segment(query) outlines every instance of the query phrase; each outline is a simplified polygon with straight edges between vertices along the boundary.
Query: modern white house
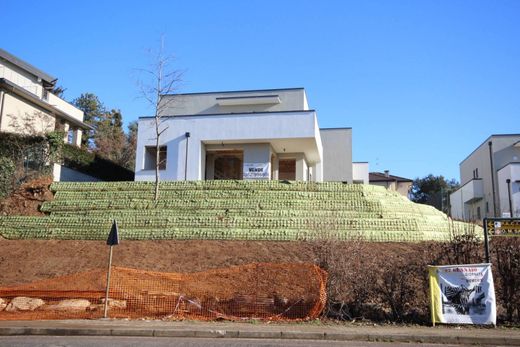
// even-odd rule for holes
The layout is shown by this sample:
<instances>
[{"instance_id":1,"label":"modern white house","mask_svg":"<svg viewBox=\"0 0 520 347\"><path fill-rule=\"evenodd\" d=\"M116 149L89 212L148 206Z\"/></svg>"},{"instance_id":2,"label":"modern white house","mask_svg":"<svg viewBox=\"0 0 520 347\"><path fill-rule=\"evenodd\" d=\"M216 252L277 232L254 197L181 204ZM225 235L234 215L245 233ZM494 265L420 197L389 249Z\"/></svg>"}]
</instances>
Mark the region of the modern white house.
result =
<instances>
[{"instance_id":1,"label":"modern white house","mask_svg":"<svg viewBox=\"0 0 520 347\"><path fill-rule=\"evenodd\" d=\"M160 176L163 180L258 179L320 181L368 182L368 169L365 177L362 170L355 170L352 161L352 128L319 129L316 111L309 108L306 94L303 88L282 89L213 92L164 95L160 101L161 130L160 143ZM138 124L138 135L136 157L135 180L150 181L155 180L156 152L155 117L140 117ZM361 172L362 177L355 177L355 172Z\"/></svg>"},{"instance_id":2,"label":"modern white house","mask_svg":"<svg viewBox=\"0 0 520 347\"><path fill-rule=\"evenodd\" d=\"M28 134L42 134L50 131L59 130L66 131L64 141L80 146L81 142L82 131L91 128L83 122L84 115L82 111L52 93L58 79L0 48L0 132Z\"/></svg>"},{"instance_id":3,"label":"modern white house","mask_svg":"<svg viewBox=\"0 0 520 347\"><path fill-rule=\"evenodd\" d=\"M467 157L460 164L460 175L461 187L450 195L451 214L453 218L465 220L479 220L486 217L520 217L520 134L499 134L490 136Z\"/></svg>"}]
</instances>

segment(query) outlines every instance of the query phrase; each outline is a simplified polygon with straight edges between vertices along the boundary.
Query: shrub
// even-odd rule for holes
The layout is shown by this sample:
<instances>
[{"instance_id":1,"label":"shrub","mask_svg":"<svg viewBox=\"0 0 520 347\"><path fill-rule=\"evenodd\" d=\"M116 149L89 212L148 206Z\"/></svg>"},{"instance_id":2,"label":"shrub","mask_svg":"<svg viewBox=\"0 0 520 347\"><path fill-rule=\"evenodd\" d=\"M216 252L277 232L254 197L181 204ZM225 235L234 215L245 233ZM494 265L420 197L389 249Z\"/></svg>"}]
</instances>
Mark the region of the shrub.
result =
<instances>
[{"instance_id":1,"label":"shrub","mask_svg":"<svg viewBox=\"0 0 520 347\"><path fill-rule=\"evenodd\" d=\"M7 157L0 157L0 198L3 198L8 195L12 191L13 187L13 179L15 171L15 166L14 161Z\"/></svg>"}]
</instances>

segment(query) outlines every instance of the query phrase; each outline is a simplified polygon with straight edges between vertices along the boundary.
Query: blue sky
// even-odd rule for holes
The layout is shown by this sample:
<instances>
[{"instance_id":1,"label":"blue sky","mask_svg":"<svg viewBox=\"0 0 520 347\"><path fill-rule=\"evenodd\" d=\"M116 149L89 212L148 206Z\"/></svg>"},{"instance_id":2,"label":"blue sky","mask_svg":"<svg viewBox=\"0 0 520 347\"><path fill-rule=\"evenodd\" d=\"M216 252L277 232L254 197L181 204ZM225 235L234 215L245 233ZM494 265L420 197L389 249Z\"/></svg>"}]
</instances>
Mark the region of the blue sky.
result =
<instances>
[{"instance_id":1,"label":"blue sky","mask_svg":"<svg viewBox=\"0 0 520 347\"><path fill-rule=\"evenodd\" d=\"M317 109L320 127L353 127L353 157L355 161L369 161L371 171L390 170L393 174L413 178L433 173L459 179L457 164L492 133L520 133L520 1L445 0L441 1L317 1L292 0L206 1L22 1L2 0L0 8L3 30L0 46L59 79L59 84L66 88L65 98L71 100L85 92L95 93L108 107L121 109L126 123L151 112L144 100L138 98L135 69L146 67L150 60L146 50L158 48L161 34L165 37L166 51L176 56L175 67L186 72L178 92L190 92L293 87L305 87L311 108Z\"/></svg>"}]
</instances>

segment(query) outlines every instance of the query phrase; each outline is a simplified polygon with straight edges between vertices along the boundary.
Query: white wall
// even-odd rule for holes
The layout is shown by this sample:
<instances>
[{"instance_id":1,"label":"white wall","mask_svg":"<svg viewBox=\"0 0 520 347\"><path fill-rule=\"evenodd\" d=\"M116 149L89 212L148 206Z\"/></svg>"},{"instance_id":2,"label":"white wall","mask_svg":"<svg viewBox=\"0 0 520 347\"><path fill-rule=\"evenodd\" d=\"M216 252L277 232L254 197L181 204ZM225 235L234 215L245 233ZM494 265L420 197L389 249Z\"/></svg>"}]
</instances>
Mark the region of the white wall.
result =
<instances>
[{"instance_id":1,"label":"white wall","mask_svg":"<svg viewBox=\"0 0 520 347\"><path fill-rule=\"evenodd\" d=\"M203 148L205 143L218 144L222 141L229 143L268 143L275 147L284 147L290 153L292 148L300 148L312 165L321 160L321 146L318 146L315 134L317 125L315 112L308 111L301 112L228 115L175 117L164 118L163 128L166 128L160 139L161 145L167 145L167 165L166 170L161 171L161 180L183 180L186 155L186 142L185 133L190 132L188 151L188 163L187 180L193 180L204 179L203 163L205 159ZM135 180L154 180L154 170L144 170L144 146L155 146L154 118L140 118L139 123L136 159Z\"/></svg>"},{"instance_id":2,"label":"white wall","mask_svg":"<svg viewBox=\"0 0 520 347\"><path fill-rule=\"evenodd\" d=\"M22 88L34 94L40 98L42 97L42 83L37 81L37 77L10 63L4 61L0 61L0 78L4 78L8 80Z\"/></svg>"},{"instance_id":3,"label":"white wall","mask_svg":"<svg viewBox=\"0 0 520 347\"><path fill-rule=\"evenodd\" d=\"M323 181L339 181L352 183L353 179L352 152L352 130L349 128L339 128L335 129L321 129L320 132L323 149Z\"/></svg>"},{"instance_id":4,"label":"white wall","mask_svg":"<svg viewBox=\"0 0 520 347\"><path fill-rule=\"evenodd\" d=\"M453 219L462 220L464 219L464 213L463 209L464 205L462 201L462 190L460 189L449 195L450 196L451 216Z\"/></svg>"},{"instance_id":5,"label":"white wall","mask_svg":"<svg viewBox=\"0 0 520 347\"><path fill-rule=\"evenodd\" d=\"M304 89L276 89L274 90L244 91L230 92L201 93L164 95L161 99L161 104L167 107L162 107L161 114L165 116L180 115L212 114L235 113L262 112L297 111L301 110L304 111L308 110L307 100ZM234 98L232 97L243 98L251 97L247 104L241 105L229 106L219 105L219 98ZM265 104L260 96L278 96L279 103ZM255 105L255 96L257 103Z\"/></svg>"},{"instance_id":6,"label":"white wall","mask_svg":"<svg viewBox=\"0 0 520 347\"><path fill-rule=\"evenodd\" d=\"M504 216L505 217L510 216L508 186L506 182L507 178L511 180L510 186L512 207L513 212L511 217L518 218L520 217L520 185L518 181L520 181L520 163L512 163L503 168L498 172L497 176L499 197L500 197L500 217Z\"/></svg>"},{"instance_id":7,"label":"white wall","mask_svg":"<svg viewBox=\"0 0 520 347\"><path fill-rule=\"evenodd\" d=\"M357 183L360 182L363 184L369 184L369 166L368 162L356 162L352 163L352 170L353 182Z\"/></svg>"},{"instance_id":8,"label":"white wall","mask_svg":"<svg viewBox=\"0 0 520 347\"><path fill-rule=\"evenodd\" d=\"M0 131L26 134L31 135L43 134L55 130L55 117L48 112L27 102L18 96L6 93L2 93L3 101L3 107L0 122Z\"/></svg>"}]
</instances>

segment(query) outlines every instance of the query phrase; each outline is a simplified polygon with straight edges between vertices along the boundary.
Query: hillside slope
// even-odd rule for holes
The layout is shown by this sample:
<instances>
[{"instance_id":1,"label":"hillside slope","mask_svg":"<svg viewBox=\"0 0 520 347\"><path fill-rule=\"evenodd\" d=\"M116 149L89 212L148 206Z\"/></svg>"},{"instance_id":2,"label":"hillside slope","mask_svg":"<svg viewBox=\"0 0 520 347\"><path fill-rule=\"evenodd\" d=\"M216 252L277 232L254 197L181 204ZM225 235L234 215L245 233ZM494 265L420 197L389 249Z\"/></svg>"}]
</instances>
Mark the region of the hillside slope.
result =
<instances>
[{"instance_id":1,"label":"hillside slope","mask_svg":"<svg viewBox=\"0 0 520 347\"><path fill-rule=\"evenodd\" d=\"M70 239L105 240L113 220L117 219L123 239L144 240L165 239L176 240L198 239L219 240L312 240L330 236L343 240L359 238L371 241L447 241L455 234L478 231L478 227L471 224L451 221L447 216L430 206L412 203L404 197L381 187L369 185L355 185L332 182L319 183L264 181L180 181L161 183L160 200L155 204L153 200L153 182L53 183L51 188L55 193L54 200L43 203L41 210L50 214L45 217L28 217L14 216L0 217L0 234L7 239Z\"/></svg>"}]
</instances>

